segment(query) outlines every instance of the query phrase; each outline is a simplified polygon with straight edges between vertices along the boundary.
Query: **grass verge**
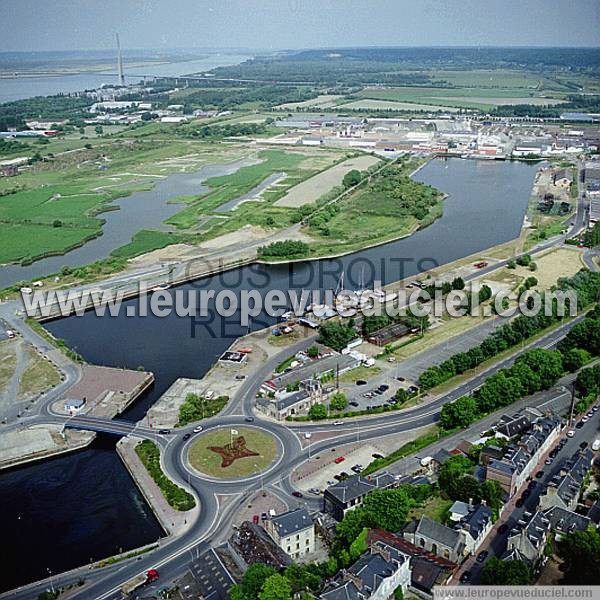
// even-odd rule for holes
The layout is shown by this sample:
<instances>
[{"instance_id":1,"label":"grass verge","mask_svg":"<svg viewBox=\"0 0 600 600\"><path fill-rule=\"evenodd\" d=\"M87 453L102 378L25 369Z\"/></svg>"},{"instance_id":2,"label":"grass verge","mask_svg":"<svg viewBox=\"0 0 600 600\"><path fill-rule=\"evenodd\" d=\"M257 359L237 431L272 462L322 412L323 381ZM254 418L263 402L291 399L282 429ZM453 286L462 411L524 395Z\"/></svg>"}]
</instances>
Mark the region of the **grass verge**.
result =
<instances>
[{"instance_id":1,"label":"grass verge","mask_svg":"<svg viewBox=\"0 0 600 600\"><path fill-rule=\"evenodd\" d=\"M149 440L145 440L136 446L135 451L141 461L171 507L179 511L185 511L190 510L195 507L196 503L193 496L173 482L164 474L160 465L160 452L157 446Z\"/></svg>"}]
</instances>

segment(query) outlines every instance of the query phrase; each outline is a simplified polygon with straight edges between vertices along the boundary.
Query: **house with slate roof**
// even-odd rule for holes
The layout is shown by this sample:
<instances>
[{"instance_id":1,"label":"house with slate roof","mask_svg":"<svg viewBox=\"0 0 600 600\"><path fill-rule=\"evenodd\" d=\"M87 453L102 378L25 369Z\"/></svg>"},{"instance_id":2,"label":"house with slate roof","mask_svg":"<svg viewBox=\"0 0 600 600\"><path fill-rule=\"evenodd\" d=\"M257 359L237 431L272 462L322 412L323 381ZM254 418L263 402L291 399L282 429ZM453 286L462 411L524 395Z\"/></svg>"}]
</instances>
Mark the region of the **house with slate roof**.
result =
<instances>
[{"instance_id":1,"label":"house with slate roof","mask_svg":"<svg viewBox=\"0 0 600 600\"><path fill-rule=\"evenodd\" d=\"M304 555L309 554L315 551L315 532L313 520L305 508L297 508L297 509L273 516L266 520L265 527L270 536L283 551L294 559L297 559Z\"/></svg>"},{"instance_id":2,"label":"house with slate roof","mask_svg":"<svg viewBox=\"0 0 600 600\"><path fill-rule=\"evenodd\" d=\"M577 504L583 481L592 467L593 453L589 448L577 452L563 465L560 471L550 482L545 492L539 496L539 508L542 510L554 507L560 507L570 510L574 510Z\"/></svg>"},{"instance_id":3,"label":"house with slate roof","mask_svg":"<svg viewBox=\"0 0 600 600\"><path fill-rule=\"evenodd\" d=\"M446 526L423 515L418 521L414 520L406 526L402 533L403 537L416 546L455 563L460 563L467 555L475 553L493 526L492 511L488 506L482 503L474 506L470 504L467 515L452 527Z\"/></svg>"},{"instance_id":4,"label":"house with slate roof","mask_svg":"<svg viewBox=\"0 0 600 600\"><path fill-rule=\"evenodd\" d=\"M528 431L523 434L517 444L510 444L505 447L503 457L499 460L491 459L486 467L486 480L495 480L511 497L519 487L520 488L536 467L541 457L550 447L558 437L561 429L561 419L556 416L546 416L535 420Z\"/></svg>"},{"instance_id":5,"label":"house with slate roof","mask_svg":"<svg viewBox=\"0 0 600 600\"><path fill-rule=\"evenodd\" d=\"M326 489L323 496L324 512L332 515L336 520L341 521L347 511L352 510L362 505L365 496L374 489L385 489L396 486L398 482L395 477L387 472L384 472L378 475L372 475L368 477L358 476L351 477L332 486Z\"/></svg>"},{"instance_id":6,"label":"house with slate roof","mask_svg":"<svg viewBox=\"0 0 600 600\"><path fill-rule=\"evenodd\" d=\"M410 562L409 557L395 548L381 541L376 541L371 546L369 551L360 556L358 560L346 570L342 570L335 580L330 583L319 598L326 600L387 600L394 592L399 586L405 593L409 586L411 578Z\"/></svg>"}]
</instances>

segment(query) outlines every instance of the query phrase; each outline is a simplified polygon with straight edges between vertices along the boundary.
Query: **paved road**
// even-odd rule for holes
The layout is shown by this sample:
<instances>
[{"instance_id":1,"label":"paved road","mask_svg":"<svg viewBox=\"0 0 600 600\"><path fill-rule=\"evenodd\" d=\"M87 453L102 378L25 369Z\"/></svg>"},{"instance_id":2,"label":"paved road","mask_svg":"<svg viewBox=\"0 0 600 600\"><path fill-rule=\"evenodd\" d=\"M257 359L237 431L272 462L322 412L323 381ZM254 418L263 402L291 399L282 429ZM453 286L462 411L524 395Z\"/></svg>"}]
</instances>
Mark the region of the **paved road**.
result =
<instances>
[{"instance_id":1,"label":"paved road","mask_svg":"<svg viewBox=\"0 0 600 600\"><path fill-rule=\"evenodd\" d=\"M217 427L252 426L262 428L276 437L279 448L279 461L262 474L240 481L217 481L201 476L190 468L186 461L187 447L193 441L183 439L194 427L178 429L176 433L163 435L139 426L133 430L133 435L150 436L162 447L162 466L168 476L194 495L200 506L199 516L186 533L161 543L158 549L149 554L102 569L91 571L80 569L53 578L53 585L68 585L84 575L88 584L83 590L74 593L73 598L120 598L120 586L128 579L150 568L160 568L164 580L183 570L186 564L206 546L207 540L216 538L228 530L240 505L263 485L270 486L287 494L294 490L289 477L294 469L308 459L308 449L301 449L300 436L303 431L333 431L334 438L311 444L311 451L316 453L350 442L369 439L422 427L435 423L444 404L477 389L492 373L511 364L519 353L530 347L552 347L583 317L578 317L532 343L524 345L492 367L426 404L394 413L345 420L343 425L295 423L281 424L266 420L252 422L256 391L280 361L282 356L275 356L245 381L221 415L202 422L205 430ZM14 313L14 303L0 304L0 315L38 347L50 352L46 342L27 327ZM118 422L108 425L103 419L83 418L78 423L85 428L100 427L110 428L113 434L132 434L132 425ZM64 380L51 396L57 398L80 377L78 366L63 358ZM55 421L58 417L49 411L52 400L47 397L35 410L29 422ZM31 598L50 586L47 581L1 595L13 598ZM286 349L286 355L306 348L315 340L313 335ZM566 236L559 236L535 248L534 253L562 243ZM217 494L233 495L234 499L223 511L219 509ZM578 211L576 221L569 235L583 226L586 210ZM506 260L476 272L472 277L491 272L505 265ZM302 501L317 507L318 499L308 498ZM71 426L77 425L77 421L71 420Z\"/></svg>"}]
</instances>

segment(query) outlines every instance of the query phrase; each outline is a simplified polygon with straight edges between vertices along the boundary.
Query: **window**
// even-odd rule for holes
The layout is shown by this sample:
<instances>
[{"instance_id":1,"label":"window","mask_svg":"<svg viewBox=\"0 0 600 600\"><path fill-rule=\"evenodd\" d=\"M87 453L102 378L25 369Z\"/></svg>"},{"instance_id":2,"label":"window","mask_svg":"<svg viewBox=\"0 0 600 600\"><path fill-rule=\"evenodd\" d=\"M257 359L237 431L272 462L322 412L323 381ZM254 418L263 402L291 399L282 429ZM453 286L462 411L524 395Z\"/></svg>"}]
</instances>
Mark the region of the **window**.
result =
<instances>
[{"instance_id":1,"label":"window","mask_svg":"<svg viewBox=\"0 0 600 600\"><path fill-rule=\"evenodd\" d=\"M421 547L425 547L425 542L424 538L420 538L420 542L419 543Z\"/></svg>"},{"instance_id":2,"label":"window","mask_svg":"<svg viewBox=\"0 0 600 600\"><path fill-rule=\"evenodd\" d=\"M309 545L310 541L308 538L305 540L305 545Z\"/></svg>"},{"instance_id":3,"label":"window","mask_svg":"<svg viewBox=\"0 0 600 600\"><path fill-rule=\"evenodd\" d=\"M287 546L287 553L290 553L291 549L291 547L289 546Z\"/></svg>"}]
</instances>

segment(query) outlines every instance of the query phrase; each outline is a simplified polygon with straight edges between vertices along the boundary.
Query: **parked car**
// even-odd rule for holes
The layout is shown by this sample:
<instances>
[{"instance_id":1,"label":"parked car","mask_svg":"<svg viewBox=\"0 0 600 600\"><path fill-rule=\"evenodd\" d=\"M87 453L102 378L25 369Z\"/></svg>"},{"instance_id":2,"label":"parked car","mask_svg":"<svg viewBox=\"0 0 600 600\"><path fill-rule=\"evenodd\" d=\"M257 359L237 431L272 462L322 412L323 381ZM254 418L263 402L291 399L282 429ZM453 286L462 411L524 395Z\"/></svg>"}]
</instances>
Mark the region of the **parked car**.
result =
<instances>
[{"instance_id":1,"label":"parked car","mask_svg":"<svg viewBox=\"0 0 600 600\"><path fill-rule=\"evenodd\" d=\"M240 374L236 374L235 376L235 380L239 380L237 381L244 380L246 377L246 375Z\"/></svg>"},{"instance_id":2,"label":"parked car","mask_svg":"<svg viewBox=\"0 0 600 600\"><path fill-rule=\"evenodd\" d=\"M382 454L378 453L373 453L372 456L373 458L378 459L382 459L385 457Z\"/></svg>"},{"instance_id":3,"label":"parked car","mask_svg":"<svg viewBox=\"0 0 600 600\"><path fill-rule=\"evenodd\" d=\"M588 446L588 442L586 441L584 441L580 443L579 447L582 449L586 449Z\"/></svg>"},{"instance_id":4,"label":"parked car","mask_svg":"<svg viewBox=\"0 0 600 600\"><path fill-rule=\"evenodd\" d=\"M581 429L583 427L584 423L581 421L577 423L575 427L577 428L575 429Z\"/></svg>"},{"instance_id":5,"label":"parked car","mask_svg":"<svg viewBox=\"0 0 600 600\"><path fill-rule=\"evenodd\" d=\"M263 521L268 519L268 516L266 512L264 512L261 514L261 518Z\"/></svg>"},{"instance_id":6,"label":"parked car","mask_svg":"<svg viewBox=\"0 0 600 600\"><path fill-rule=\"evenodd\" d=\"M356 381L356 385L358 386L362 386L367 384L367 381L365 380L360 379Z\"/></svg>"},{"instance_id":7,"label":"parked car","mask_svg":"<svg viewBox=\"0 0 600 600\"><path fill-rule=\"evenodd\" d=\"M521 496L521 498L526 499L531 495L531 491L529 488L524 490Z\"/></svg>"},{"instance_id":8,"label":"parked car","mask_svg":"<svg viewBox=\"0 0 600 600\"><path fill-rule=\"evenodd\" d=\"M489 554L489 552L485 550L484 550L480 552L477 557L476 560L478 563L483 563L486 559Z\"/></svg>"},{"instance_id":9,"label":"parked car","mask_svg":"<svg viewBox=\"0 0 600 600\"><path fill-rule=\"evenodd\" d=\"M570 438L574 437L575 433L574 430L570 429L571 430L568 430L566 435Z\"/></svg>"},{"instance_id":10,"label":"parked car","mask_svg":"<svg viewBox=\"0 0 600 600\"><path fill-rule=\"evenodd\" d=\"M301 492L297 491L293 491L291 495L297 498L302 498L303 496L303 494Z\"/></svg>"},{"instance_id":11,"label":"parked car","mask_svg":"<svg viewBox=\"0 0 600 600\"><path fill-rule=\"evenodd\" d=\"M401 382L404 382L405 380L405 378L401 376L396 377L397 380Z\"/></svg>"},{"instance_id":12,"label":"parked car","mask_svg":"<svg viewBox=\"0 0 600 600\"><path fill-rule=\"evenodd\" d=\"M385 384L381 384L378 389L383 392L387 391L389 389L389 385Z\"/></svg>"},{"instance_id":13,"label":"parked car","mask_svg":"<svg viewBox=\"0 0 600 600\"><path fill-rule=\"evenodd\" d=\"M515 504L517 508L519 508L523 506L524 502L525 501L521 498L518 498Z\"/></svg>"},{"instance_id":14,"label":"parked car","mask_svg":"<svg viewBox=\"0 0 600 600\"><path fill-rule=\"evenodd\" d=\"M254 417L250 416L248 416L244 418L245 422L254 422Z\"/></svg>"},{"instance_id":15,"label":"parked car","mask_svg":"<svg viewBox=\"0 0 600 600\"><path fill-rule=\"evenodd\" d=\"M359 405L359 403L355 401L351 401L350 403L349 401L349 405L354 407L358 407Z\"/></svg>"},{"instance_id":16,"label":"parked car","mask_svg":"<svg viewBox=\"0 0 600 600\"><path fill-rule=\"evenodd\" d=\"M169 429L159 429L158 433L162 435L167 435L171 433Z\"/></svg>"},{"instance_id":17,"label":"parked car","mask_svg":"<svg viewBox=\"0 0 600 600\"><path fill-rule=\"evenodd\" d=\"M469 571L465 571L460 577L460 583L465 583L469 581L471 577L471 572Z\"/></svg>"},{"instance_id":18,"label":"parked car","mask_svg":"<svg viewBox=\"0 0 600 600\"><path fill-rule=\"evenodd\" d=\"M343 456L339 456L335 458L334 461L335 464L339 464L345 461L345 457Z\"/></svg>"},{"instance_id":19,"label":"parked car","mask_svg":"<svg viewBox=\"0 0 600 600\"><path fill-rule=\"evenodd\" d=\"M252 521L254 524L258 524L259 522L259 515L253 515L252 520Z\"/></svg>"},{"instance_id":20,"label":"parked car","mask_svg":"<svg viewBox=\"0 0 600 600\"><path fill-rule=\"evenodd\" d=\"M311 488L308 490L311 494L315 495L319 495L320 493L320 489L318 488Z\"/></svg>"},{"instance_id":21,"label":"parked car","mask_svg":"<svg viewBox=\"0 0 600 600\"><path fill-rule=\"evenodd\" d=\"M498 529L498 534L500 534L502 535L508 531L508 528L509 530L508 524L504 523L500 525Z\"/></svg>"},{"instance_id":22,"label":"parked car","mask_svg":"<svg viewBox=\"0 0 600 600\"><path fill-rule=\"evenodd\" d=\"M336 484L336 481L332 480L328 480L327 483L328 486L332 486Z\"/></svg>"}]
</instances>

